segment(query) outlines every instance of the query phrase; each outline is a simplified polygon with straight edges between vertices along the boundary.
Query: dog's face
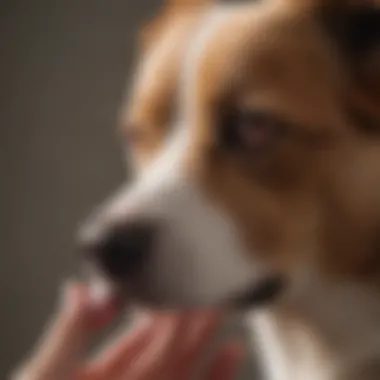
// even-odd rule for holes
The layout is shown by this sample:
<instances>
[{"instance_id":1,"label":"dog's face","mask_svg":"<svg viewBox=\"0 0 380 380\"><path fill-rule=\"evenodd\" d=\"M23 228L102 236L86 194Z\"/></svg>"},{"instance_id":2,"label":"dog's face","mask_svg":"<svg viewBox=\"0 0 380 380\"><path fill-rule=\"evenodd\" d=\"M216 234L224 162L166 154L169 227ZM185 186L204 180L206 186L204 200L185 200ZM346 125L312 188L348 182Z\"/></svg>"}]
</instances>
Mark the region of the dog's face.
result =
<instances>
[{"instance_id":1,"label":"dog's face","mask_svg":"<svg viewBox=\"0 0 380 380\"><path fill-rule=\"evenodd\" d=\"M101 208L84 228L83 235L98 266L119 289L124 289L139 302L161 307L210 306L246 301L255 303L275 295L283 282L291 284L305 268L315 267L323 276L365 280L375 278L379 267L377 227L380 216L380 147L377 135L378 116L357 100L357 79L369 74L375 82L378 71L367 69L376 61L369 36L363 36L368 46L365 51L351 53L331 19L352 31L357 27L356 17L366 17L366 22L372 22L377 11L359 11L357 16L348 11L299 5L294 1L267 1L236 6L221 6L175 4L153 28L154 34L145 45L143 59L125 116L125 129L133 161L138 168L136 178ZM374 99L377 88L364 88L366 99Z\"/></svg>"}]
</instances>

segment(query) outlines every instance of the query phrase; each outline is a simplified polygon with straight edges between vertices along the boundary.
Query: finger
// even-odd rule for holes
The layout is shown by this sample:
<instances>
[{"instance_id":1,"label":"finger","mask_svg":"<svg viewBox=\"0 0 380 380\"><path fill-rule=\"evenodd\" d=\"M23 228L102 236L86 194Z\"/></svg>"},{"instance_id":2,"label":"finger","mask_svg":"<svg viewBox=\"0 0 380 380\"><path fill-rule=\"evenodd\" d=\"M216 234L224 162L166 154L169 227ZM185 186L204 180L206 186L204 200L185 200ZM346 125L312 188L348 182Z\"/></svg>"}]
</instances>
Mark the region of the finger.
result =
<instances>
[{"instance_id":1,"label":"finger","mask_svg":"<svg viewBox=\"0 0 380 380\"><path fill-rule=\"evenodd\" d=\"M152 344L137 362L134 369L132 378L138 380L147 380L159 376L167 378L176 378L181 375L181 378L187 378L192 370L195 361L204 345L209 339L214 329L221 320L220 314L212 313L187 313L180 316L176 316L168 317L166 329L162 329L161 335L154 340Z\"/></svg>"},{"instance_id":2,"label":"finger","mask_svg":"<svg viewBox=\"0 0 380 380\"><path fill-rule=\"evenodd\" d=\"M142 320L136 328L132 331L118 339L113 343L111 343L110 347L103 352L101 356L92 361L83 372L84 376L91 377L91 375L96 375L103 374L104 377L113 377L122 372L126 364L133 362L135 357L137 357L153 338L160 323L159 318L146 317L146 319Z\"/></svg>"},{"instance_id":3,"label":"finger","mask_svg":"<svg viewBox=\"0 0 380 380\"><path fill-rule=\"evenodd\" d=\"M148 347L143 351L139 357L136 357L134 363L126 363L123 375L120 379L131 380L150 380L153 378L162 378L164 373L165 367L167 363L177 359L170 356L172 344L177 338L178 328L182 319L177 316L167 315L162 318L161 323L157 327L154 335Z\"/></svg>"},{"instance_id":4,"label":"finger","mask_svg":"<svg viewBox=\"0 0 380 380\"><path fill-rule=\"evenodd\" d=\"M62 372L69 371L70 361L79 351L85 339L85 321L87 314L87 307L83 290L79 285L73 284L67 284L64 290L63 297L59 312L47 329L39 345L37 353L32 359L28 367L28 373L38 373L41 378L48 378L58 370Z\"/></svg>"},{"instance_id":5,"label":"finger","mask_svg":"<svg viewBox=\"0 0 380 380\"><path fill-rule=\"evenodd\" d=\"M110 349L116 345L118 341L123 340L123 338L127 336L130 338L146 328L152 323L155 318L155 315L140 311L138 314L133 316L133 321L131 321L132 317L130 312L128 312L128 321L122 321L121 326L114 331L106 340L102 345L89 359L89 364L102 359Z\"/></svg>"},{"instance_id":6,"label":"finger","mask_svg":"<svg viewBox=\"0 0 380 380\"><path fill-rule=\"evenodd\" d=\"M40 378L48 378L54 374L58 373L62 374L67 373L72 370L85 351L87 341L92 332L93 323L95 322L98 311L93 309L85 286L74 283L68 283L64 288L61 304L57 315L53 320L40 342L37 353L32 359L29 365L27 365L29 373L38 373ZM100 314L104 313L104 310L99 310Z\"/></svg>"},{"instance_id":7,"label":"finger","mask_svg":"<svg viewBox=\"0 0 380 380\"><path fill-rule=\"evenodd\" d=\"M239 364L240 364L244 355L244 345L240 342L231 342L221 349L221 350L211 365L210 369L207 374L205 378L207 380L232 380L236 375L238 371Z\"/></svg>"},{"instance_id":8,"label":"finger","mask_svg":"<svg viewBox=\"0 0 380 380\"><path fill-rule=\"evenodd\" d=\"M208 312L200 312L188 313L182 316L179 322L177 338L174 343L178 346L174 348L182 347L186 347L186 351L192 351L187 348L195 349L203 345L204 342L209 340L214 331L219 327L223 319L221 313L214 311Z\"/></svg>"},{"instance_id":9,"label":"finger","mask_svg":"<svg viewBox=\"0 0 380 380\"><path fill-rule=\"evenodd\" d=\"M177 356L177 359L172 366L177 368L185 373L190 373L196 362L202 355L205 349L223 320L221 314L214 312L208 312L206 313L198 314L194 315L191 323L178 339L178 344L173 354Z\"/></svg>"}]
</instances>

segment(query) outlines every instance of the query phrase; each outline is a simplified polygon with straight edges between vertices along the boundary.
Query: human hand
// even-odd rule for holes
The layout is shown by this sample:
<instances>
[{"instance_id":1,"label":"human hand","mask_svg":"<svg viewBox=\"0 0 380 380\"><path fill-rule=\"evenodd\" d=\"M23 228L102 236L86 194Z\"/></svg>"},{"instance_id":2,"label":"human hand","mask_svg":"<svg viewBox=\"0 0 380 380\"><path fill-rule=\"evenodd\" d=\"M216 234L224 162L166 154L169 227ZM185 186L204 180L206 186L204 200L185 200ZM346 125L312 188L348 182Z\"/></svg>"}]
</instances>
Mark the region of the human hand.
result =
<instances>
[{"instance_id":1,"label":"human hand","mask_svg":"<svg viewBox=\"0 0 380 380\"><path fill-rule=\"evenodd\" d=\"M86 349L89 339L100 329L108 324L118 312L108 305L103 308L94 308L86 287L73 284L68 287L60 310L31 360L15 376L13 380L187 380L191 378L198 360L202 355L214 332L223 319L217 313L191 313L180 315L159 315L145 318L135 330L115 340L98 358L86 360ZM221 349L214 359L204 380L231 380L235 374L243 352L241 344L237 342L229 342Z\"/></svg>"}]
</instances>

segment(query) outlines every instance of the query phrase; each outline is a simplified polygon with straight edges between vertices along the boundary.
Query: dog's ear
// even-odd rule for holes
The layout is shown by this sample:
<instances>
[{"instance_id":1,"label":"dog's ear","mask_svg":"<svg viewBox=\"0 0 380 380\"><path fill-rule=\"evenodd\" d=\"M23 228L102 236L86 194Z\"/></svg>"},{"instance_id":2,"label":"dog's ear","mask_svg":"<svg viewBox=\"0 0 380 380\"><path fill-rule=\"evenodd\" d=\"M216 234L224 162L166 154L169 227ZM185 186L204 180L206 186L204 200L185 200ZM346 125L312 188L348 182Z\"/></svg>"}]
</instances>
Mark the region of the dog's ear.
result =
<instances>
[{"instance_id":1,"label":"dog's ear","mask_svg":"<svg viewBox=\"0 0 380 380\"><path fill-rule=\"evenodd\" d=\"M149 45L161 32L166 26L170 26L170 24L175 19L181 17L186 17L191 16L194 12L198 12L202 9L213 4L216 0L166 0L161 7L157 15L143 27L140 32L140 44L143 49Z\"/></svg>"},{"instance_id":2,"label":"dog's ear","mask_svg":"<svg viewBox=\"0 0 380 380\"><path fill-rule=\"evenodd\" d=\"M332 8L339 9L348 9L352 7L356 7L369 6L375 7L380 5L380 0L276 0L281 3L285 3L289 5L294 5L300 8L327 8L334 9Z\"/></svg>"},{"instance_id":3,"label":"dog's ear","mask_svg":"<svg viewBox=\"0 0 380 380\"><path fill-rule=\"evenodd\" d=\"M368 126L380 132L380 6L374 1L366 3L362 0L360 4L356 4L332 7L326 6L319 9L322 22L325 29L336 45L348 67L351 77L351 84L348 93L352 107L360 111L367 121Z\"/></svg>"},{"instance_id":4,"label":"dog's ear","mask_svg":"<svg viewBox=\"0 0 380 380\"><path fill-rule=\"evenodd\" d=\"M354 63L361 63L361 61L368 59L368 55L380 50L380 6L362 5L348 7L321 7L320 12L321 18L326 28L330 35L338 44L344 54Z\"/></svg>"}]
</instances>

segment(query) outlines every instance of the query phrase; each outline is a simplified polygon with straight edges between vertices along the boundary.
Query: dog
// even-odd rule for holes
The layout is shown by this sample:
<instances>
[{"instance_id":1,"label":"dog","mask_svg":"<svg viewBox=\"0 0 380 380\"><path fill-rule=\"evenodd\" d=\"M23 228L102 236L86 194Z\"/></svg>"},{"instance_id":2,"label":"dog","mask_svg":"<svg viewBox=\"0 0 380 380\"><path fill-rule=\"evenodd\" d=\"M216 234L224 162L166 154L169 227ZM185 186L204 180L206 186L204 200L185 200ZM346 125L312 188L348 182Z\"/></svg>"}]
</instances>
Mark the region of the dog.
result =
<instances>
[{"instance_id":1,"label":"dog","mask_svg":"<svg viewBox=\"0 0 380 380\"><path fill-rule=\"evenodd\" d=\"M81 229L80 238L87 263L103 285L99 293L126 295L130 301L151 308L234 308L250 310L248 321L258 347L265 380L371 380L380 378L380 237L379 232L380 210L380 12L375 4L360 5L352 1L326 0L266 0L236 4L218 4L205 0L171 0L161 14L141 32L141 58L122 116L122 133L132 171L132 179L94 212Z\"/></svg>"}]
</instances>

